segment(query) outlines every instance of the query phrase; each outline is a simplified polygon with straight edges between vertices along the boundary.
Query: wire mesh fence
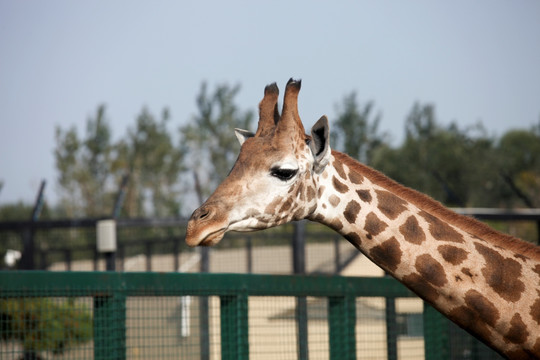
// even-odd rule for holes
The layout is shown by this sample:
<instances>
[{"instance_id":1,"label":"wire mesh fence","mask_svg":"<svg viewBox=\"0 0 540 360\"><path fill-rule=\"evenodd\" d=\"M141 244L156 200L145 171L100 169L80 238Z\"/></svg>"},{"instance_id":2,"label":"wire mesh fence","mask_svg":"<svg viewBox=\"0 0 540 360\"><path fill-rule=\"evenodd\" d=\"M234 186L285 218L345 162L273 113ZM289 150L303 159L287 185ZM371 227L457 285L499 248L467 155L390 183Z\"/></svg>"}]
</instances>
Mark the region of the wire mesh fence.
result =
<instances>
[{"instance_id":1,"label":"wire mesh fence","mask_svg":"<svg viewBox=\"0 0 540 360\"><path fill-rule=\"evenodd\" d=\"M0 359L273 359L493 359L493 353L484 356L469 340L456 344L456 336L452 342L448 322L436 312L427 311L422 302L395 280L388 278L356 278L317 276L279 276L271 275L75 272L12 272L0 272ZM393 302L394 317L389 310L389 300Z\"/></svg>"}]
</instances>

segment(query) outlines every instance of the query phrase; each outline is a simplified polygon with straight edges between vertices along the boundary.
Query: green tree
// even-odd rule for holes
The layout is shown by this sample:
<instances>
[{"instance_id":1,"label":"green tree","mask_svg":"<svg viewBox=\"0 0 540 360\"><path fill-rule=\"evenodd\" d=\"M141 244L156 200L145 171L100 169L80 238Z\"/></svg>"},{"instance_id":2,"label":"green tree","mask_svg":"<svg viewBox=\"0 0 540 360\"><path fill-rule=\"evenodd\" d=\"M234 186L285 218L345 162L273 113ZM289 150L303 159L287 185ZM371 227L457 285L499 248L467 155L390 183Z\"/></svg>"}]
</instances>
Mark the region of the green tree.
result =
<instances>
[{"instance_id":1,"label":"green tree","mask_svg":"<svg viewBox=\"0 0 540 360\"><path fill-rule=\"evenodd\" d=\"M437 123L434 106L429 104L422 105L417 103L413 107L405 122L406 138L401 147L394 149L387 147L381 149L377 154L374 166L380 169L391 177L406 185L428 194L450 206L472 206L473 202L480 201L479 190L484 179L493 177L485 163L487 159L491 159L493 141L486 136L483 127L479 125L473 128L462 130L453 122L447 127L441 126Z\"/></svg>"},{"instance_id":2,"label":"green tree","mask_svg":"<svg viewBox=\"0 0 540 360\"><path fill-rule=\"evenodd\" d=\"M178 185L179 176L184 169L184 154L183 150L174 146L174 142L167 128L167 124L170 118L168 110L164 109L159 122L147 109L143 109L136 119L135 127L129 129L126 137L118 142L115 147L115 154L112 169L116 177L116 182L120 183L122 177L127 174L129 178L129 184L126 195L124 209L124 214L131 217L152 215L157 216L175 216L179 214L181 203L181 191Z\"/></svg>"},{"instance_id":3,"label":"green tree","mask_svg":"<svg viewBox=\"0 0 540 360\"><path fill-rule=\"evenodd\" d=\"M341 104L337 106L337 115L332 127L332 143L337 149L341 150L360 161L367 164L371 164L373 159L374 151L386 143L386 134L379 134L378 129L381 119L380 113L374 114L374 103L370 101L361 106L358 101L356 92L351 92L349 95L345 96Z\"/></svg>"},{"instance_id":4,"label":"green tree","mask_svg":"<svg viewBox=\"0 0 540 360\"><path fill-rule=\"evenodd\" d=\"M88 119L84 138L80 138L75 127L65 130L57 126L55 156L57 169L59 174L58 183L61 190L61 202L66 216L103 216L112 214L114 202L124 176L128 176L129 180L126 193L123 215L130 216L142 216L151 215L158 216L177 215L180 208L180 194L178 188L178 178L183 168L183 153L181 149L176 148L167 128L169 117L168 109L163 111L162 118L158 121L147 109L143 109L137 118L135 126L128 129L127 134L115 143L111 143L111 131L105 115L105 108L102 104L98 109L95 117Z\"/></svg>"},{"instance_id":5,"label":"green tree","mask_svg":"<svg viewBox=\"0 0 540 360\"><path fill-rule=\"evenodd\" d=\"M190 161L189 167L194 177L195 187L199 202L209 195L211 190L215 188L226 176L232 167L235 161L240 148L233 130L235 128L249 129L253 118L253 112L240 110L234 102L236 96L240 90L239 84L232 87L226 84L217 85L213 92L209 93L207 84L203 82L196 100L198 112L192 119L191 123L180 128L184 148L188 153Z\"/></svg>"},{"instance_id":6,"label":"green tree","mask_svg":"<svg viewBox=\"0 0 540 360\"><path fill-rule=\"evenodd\" d=\"M29 220L31 219L33 210L33 205L27 203L23 203L22 201L11 203L7 203L0 206L0 221L8 221ZM46 201L41 212L39 219L49 219L51 216L51 211L48 206Z\"/></svg>"},{"instance_id":7,"label":"green tree","mask_svg":"<svg viewBox=\"0 0 540 360\"><path fill-rule=\"evenodd\" d=\"M97 110L95 117L87 119L85 139L80 139L74 126L67 130L56 127L56 144L55 155L56 167L59 173L58 182L60 189L62 206L68 216L100 216L110 210L112 201L108 181L110 173L110 157L112 148L110 130L105 114L105 105L100 105Z\"/></svg>"},{"instance_id":8,"label":"green tree","mask_svg":"<svg viewBox=\"0 0 540 360\"><path fill-rule=\"evenodd\" d=\"M500 191L500 196L506 206L525 206L531 208L540 207L540 122L537 127L533 127L530 131L524 130L511 130L505 133L498 142L496 150L499 174L503 181L504 186Z\"/></svg>"},{"instance_id":9,"label":"green tree","mask_svg":"<svg viewBox=\"0 0 540 360\"><path fill-rule=\"evenodd\" d=\"M60 302L47 298L29 298L7 299L0 299L0 316L2 323L0 330L0 339L20 342L24 349L24 354L20 359L42 359L39 352L50 351L55 355L63 354L71 347L91 341L93 334L92 312L85 305L72 301Z\"/></svg>"}]
</instances>

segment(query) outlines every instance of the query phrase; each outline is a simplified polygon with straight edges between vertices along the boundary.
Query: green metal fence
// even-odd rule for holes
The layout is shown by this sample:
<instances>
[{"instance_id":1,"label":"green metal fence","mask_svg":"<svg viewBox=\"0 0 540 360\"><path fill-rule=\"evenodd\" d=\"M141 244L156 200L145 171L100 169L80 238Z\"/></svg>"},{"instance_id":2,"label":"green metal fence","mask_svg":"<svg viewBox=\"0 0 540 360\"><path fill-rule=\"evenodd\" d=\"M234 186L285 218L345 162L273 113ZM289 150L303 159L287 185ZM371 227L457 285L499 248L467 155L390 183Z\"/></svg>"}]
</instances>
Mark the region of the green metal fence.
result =
<instances>
[{"instance_id":1,"label":"green metal fence","mask_svg":"<svg viewBox=\"0 0 540 360\"><path fill-rule=\"evenodd\" d=\"M388 359L440 359L461 358L452 355L456 350L450 346L447 320L434 310L425 306L405 287L391 278L359 278L332 276L294 276L217 274L78 272L14 272L0 272L0 359L276 359ZM473 359L470 348L462 353Z\"/></svg>"}]
</instances>

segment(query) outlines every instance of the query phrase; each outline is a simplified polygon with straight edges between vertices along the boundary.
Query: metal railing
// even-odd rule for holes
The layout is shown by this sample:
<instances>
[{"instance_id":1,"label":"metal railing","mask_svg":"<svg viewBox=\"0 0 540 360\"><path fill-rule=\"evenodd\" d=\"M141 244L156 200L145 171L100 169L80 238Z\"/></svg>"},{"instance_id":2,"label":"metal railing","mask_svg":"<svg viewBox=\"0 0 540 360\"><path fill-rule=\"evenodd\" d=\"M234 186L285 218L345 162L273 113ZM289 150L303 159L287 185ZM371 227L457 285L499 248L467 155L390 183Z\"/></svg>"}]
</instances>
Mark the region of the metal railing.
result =
<instances>
[{"instance_id":1,"label":"metal railing","mask_svg":"<svg viewBox=\"0 0 540 360\"><path fill-rule=\"evenodd\" d=\"M412 350L405 345L415 344L418 348L412 358L439 359L459 358L452 355L455 340L451 345L448 321L429 306L420 307L419 313L422 325L414 331L407 330L398 338L401 342L398 353L391 354L384 332L397 325L388 326L384 308L384 299L414 298L414 294L393 278L358 278L333 276L151 273L79 272L30 272L12 271L0 273L0 301L20 301L33 298L44 298L73 303L82 297L92 305L93 336L92 347L84 352L85 356L71 357L67 351L61 359L82 358L107 359L150 358L156 359L177 358L265 359L273 358L292 342L287 358L305 359L312 353L318 358L342 359L371 358L392 359L408 357L403 353ZM172 318L185 325L188 316L184 311L179 315L170 308L162 317L158 312L168 308L170 301L182 304L182 309L193 307L193 301L182 301L187 297L214 298L211 318L210 333L203 333L192 324L186 327L195 329L191 334L196 340L176 339L173 345L164 343ZM309 330L306 338L300 335L298 312L294 312L294 299L308 299L310 309L305 314ZM9 339L10 323L22 315L2 309L1 322L2 339ZM469 354L471 359L480 359L473 350L478 348L469 339L467 345L461 345L462 353ZM26 316L34 338L40 338L34 331L38 326L36 316ZM0 347L0 358L15 358L15 351ZM202 354L202 341L210 341L212 346L209 354ZM373 335L377 329L382 329L380 345L375 346ZM26 345L25 351L31 350L22 332L14 336ZM257 334L274 328L274 322L278 330L271 334ZM380 299L381 308L372 299ZM48 316L40 316L47 322ZM321 340L323 332L328 336Z\"/></svg>"}]
</instances>

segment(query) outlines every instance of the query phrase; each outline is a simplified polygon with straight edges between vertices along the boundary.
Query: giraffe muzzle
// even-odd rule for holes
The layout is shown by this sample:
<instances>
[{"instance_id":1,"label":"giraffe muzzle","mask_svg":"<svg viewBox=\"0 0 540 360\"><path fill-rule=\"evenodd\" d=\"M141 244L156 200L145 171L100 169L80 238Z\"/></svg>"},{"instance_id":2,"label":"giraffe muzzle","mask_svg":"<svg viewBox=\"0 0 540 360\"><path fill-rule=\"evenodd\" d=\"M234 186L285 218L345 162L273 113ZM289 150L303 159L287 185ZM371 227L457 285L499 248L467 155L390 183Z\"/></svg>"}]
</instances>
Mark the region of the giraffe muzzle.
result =
<instances>
[{"instance_id":1,"label":"giraffe muzzle","mask_svg":"<svg viewBox=\"0 0 540 360\"><path fill-rule=\"evenodd\" d=\"M223 211L219 211L219 207L214 204L204 204L194 212L188 222L186 234L186 244L191 247L200 246L212 246L218 243L223 237L228 228L228 221L226 216Z\"/></svg>"}]
</instances>

